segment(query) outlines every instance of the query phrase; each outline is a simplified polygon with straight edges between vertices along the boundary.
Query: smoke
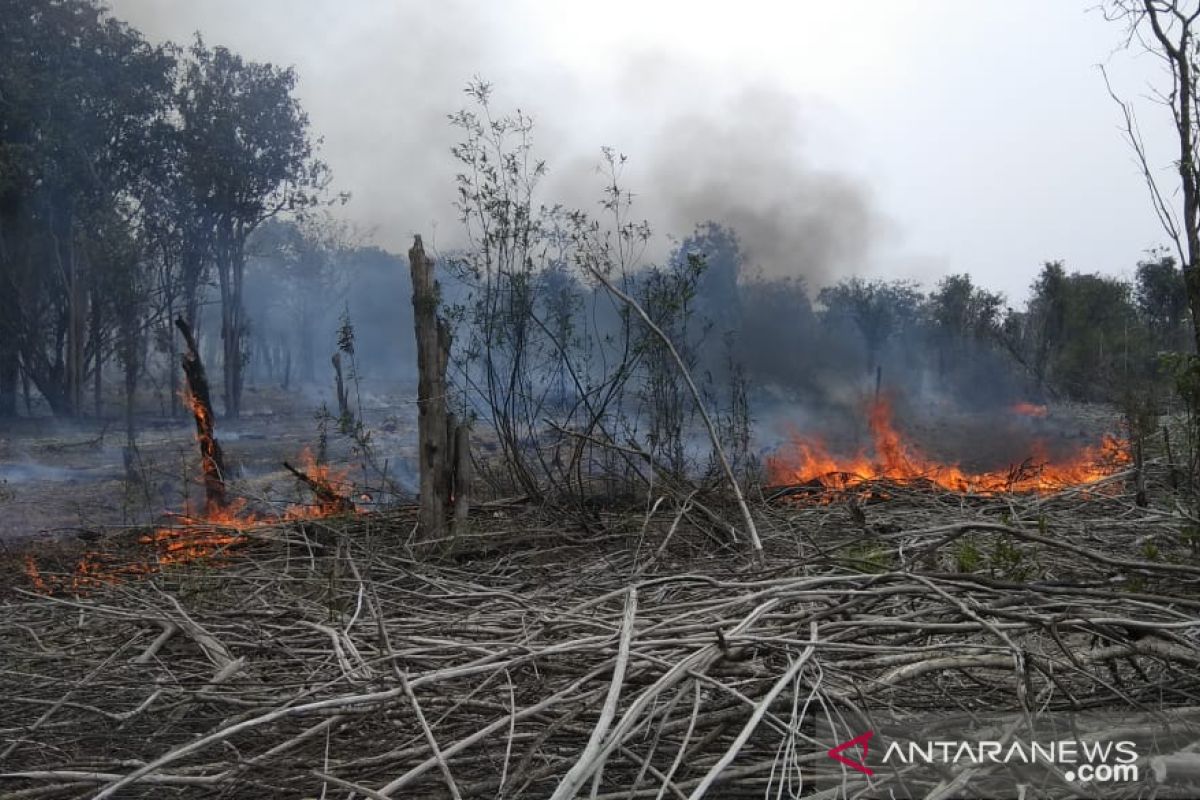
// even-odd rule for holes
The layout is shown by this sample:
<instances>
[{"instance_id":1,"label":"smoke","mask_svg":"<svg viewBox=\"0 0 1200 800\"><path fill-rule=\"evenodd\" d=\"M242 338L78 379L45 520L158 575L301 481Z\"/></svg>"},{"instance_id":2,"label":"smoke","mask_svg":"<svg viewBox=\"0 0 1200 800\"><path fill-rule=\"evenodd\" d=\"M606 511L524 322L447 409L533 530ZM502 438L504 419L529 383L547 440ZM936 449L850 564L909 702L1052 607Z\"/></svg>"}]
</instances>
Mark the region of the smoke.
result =
<instances>
[{"instance_id":1,"label":"smoke","mask_svg":"<svg viewBox=\"0 0 1200 800\"><path fill-rule=\"evenodd\" d=\"M711 317L734 320L741 339L739 354L755 379L787 390L793 403L812 409L859 408L851 399L872 383L856 331L833 331L818 321L808 301L814 291L849 275L872 272L880 242L891 230L864 179L831 169L830 122L839 112L825 101L782 88L765 77L735 72L685 53L636 47L607 49L592 70L564 67L557 61L563 42L548 39L529 7L470 4L460 0L428 6L367 0L348 6L319 0L185 3L180 0L116 0L113 11L153 37L185 42L199 28L210 45L225 44L248 58L295 65L300 78L298 92L340 190L352 192L351 202L336 212L367 232L373 244L402 254L416 232L443 255L464 244L453 202L456 164L449 150L457 137L446 116L470 103L461 90L476 75L493 83L496 114L520 110L535 118L534 153L550 166L537 201L599 213L605 177L596 173L602 145L628 156L619 181L634 197L633 218L648 220L657 235L644 260L662 264L697 225L712 220L736 233L738 254L724 281L707 281L701 296ZM883 354L885 386L921 399L949 393L971 407L1001 403L1021 395L1020 383L990 353L978 352L948 378L931 367L929 342L910 336L894 339ZM401 258L369 279L364 272L346 299L361 342L362 371L371 376L394 377L391 364L408 374L412 354L395 346L410 341L409 297ZM296 369L325 379L335 314L320 324L314 356ZM707 338L705 370L719 374L723 329ZM737 317L712 312L742 306Z\"/></svg>"},{"instance_id":2,"label":"smoke","mask_svg":"<svg viewBox=\"0 0 1200 800\"><path fill-rule=\"evenodd\" d=\"M668 121L658 131L650 158L649 190L655 194L667 230L686 232L695 223L714 219L737 232L747 266L770 277L804 276L810 286L820 286L863 268L880 225L865 187L846 176L812 167L797 146L804 139L795 99L771 88L753 87L736 94L716 113L688 112Z\"/></svg>"},{"instance_id":3,"label":"smoke","mask_svg":"<svg viewBox=\"0 0 1200 800\"><path fill-rule=\"evenodd\" d=\"M798 97L754 78L740 79L681 55L640 49L606 51L604 68L588 72L566 70L556 63L558 42L541 37L537 15L520 5L504 9L456 0L431 6L364 0L351 6L317 1L260 0L252 4L215 0L201 4L170 0L114 0L113 12L153 38L187 43L198 29L209 45L226 45L250 59L295 65L299 78L298 94L311 119L313 134L322 138L321 156L332 166L337 190L351 192L352 200L340 213L371 234L375 244L402 253L417 232L440 251L463 245L453 201L456 166L449 151L457 136L446 117L468 103L462 89L477 74L495 85L495 110L500 114L519 108L536 118L536 152L551 168L541 201L596 211L603 181L595 174L601 146L609 145L629 156L628 188L637 196L636 216L647 218L660 237L647 256L660 261L669 251L669 237L682 238L698 223L713 220L732 226L740 236L751 264L772 275L806 275L813 286L862 266L880 226L863 185L815 164L820 157L801 148L811 140L801 110L821 106L816 99Z\"/></svg>"}]
</instances>

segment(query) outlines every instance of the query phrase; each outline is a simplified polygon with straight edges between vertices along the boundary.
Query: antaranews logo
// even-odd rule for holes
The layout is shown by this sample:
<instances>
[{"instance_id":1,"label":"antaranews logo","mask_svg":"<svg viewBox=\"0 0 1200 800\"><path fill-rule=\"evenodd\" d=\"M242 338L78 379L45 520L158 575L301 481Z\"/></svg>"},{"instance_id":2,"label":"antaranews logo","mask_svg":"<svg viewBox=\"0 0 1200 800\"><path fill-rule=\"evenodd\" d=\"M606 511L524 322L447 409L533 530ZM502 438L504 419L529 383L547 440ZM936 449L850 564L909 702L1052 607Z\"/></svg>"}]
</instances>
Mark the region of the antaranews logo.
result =
<instances>
[{"instance_id":1,"label":"antaranews logo","mask_svg":"<svg viewBox=\"0 0 1200 800\"><path fill-rule=\"evenodd\" d=\"M868 743L874 735L874 731L868 731L827 750L827 755L839 762L870 777L874 774L873 770L865 764L869 751ZM852 760L844 755L843 752L854 747L862 748L862 761Z\"/></svg>"},{"instance_id":2,"label":"antaranews logo","mask_svg":"<svg viewBox=\"0 0 1200 800\"><path fill-rule=\"evenodd\" d=\"M1015 740L1007 742L993 740L963 741L950 740L891 742L884 752L882 762L886 765L939 764L947 766L968 765L1052 765L1061 769L1066 781L1083 783L1136 782L1140 779L1137 744L1132 741L1098 741L1082 739L1066 739L1054 741L1029 741Z\"/></svg>"},{"instance_id":3,"label":"antaranews logo","mask_svg":"<svg viewBox=\"0 0 1200 800\"><path fill-rule=\"evenodd\" d=\"M923 797L935 789L962 798L1072 797L1104 787L1116 790L1152 785L1174 797L1197 797L1195 755L1200 744L1200 709L1190 707L1149 712L1049 712L1039 715L993 712L894 715L881 710L855 718L817 717L809 733L824 744L810 770L817 789L832 797L887 798Z\"/></svg>"}]
</instances>

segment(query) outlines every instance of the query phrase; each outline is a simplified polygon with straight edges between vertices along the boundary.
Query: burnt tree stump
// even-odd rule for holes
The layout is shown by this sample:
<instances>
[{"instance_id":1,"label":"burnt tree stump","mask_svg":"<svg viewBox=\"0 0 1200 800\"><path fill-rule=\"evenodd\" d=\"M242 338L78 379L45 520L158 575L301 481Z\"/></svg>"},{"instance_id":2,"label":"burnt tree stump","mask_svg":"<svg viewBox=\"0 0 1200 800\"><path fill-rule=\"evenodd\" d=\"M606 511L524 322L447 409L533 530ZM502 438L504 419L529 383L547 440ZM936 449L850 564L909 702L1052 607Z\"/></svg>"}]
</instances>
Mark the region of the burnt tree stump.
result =
<instances>
[{"instance_id":1,"label":"burnt tree stump","mask_svg":"<svg viewBox=\"0 0 1200 800\"><path fill-rule=\"evenodd\" d=\"M200 450L205 490L205 515L228 506L228 497L224 479L225 467L223 453L215 435L214 418L208 381L193 332L187 322L181 318L176 318L175 324L184 338L186 349L181 358L189 395L189 399L196 427L196 435Z\"/></svg>"},{"instance_id":2,"label":"burnt tree stump","mask_svg":"<svg viewBox=\"0 0 1200 800\"><path fill-rule=\"evenodd\" d=\"M419 491L419 518L421 537L426 540L442 538L446 532L447 512L454 506L454 532L460 532L465 525L468 511L470 459L468 429L449 414L446 370L451 344L451 333L445 320L439 317L440 289L434 277L434 261L426 255L419 234L408 254L413 288L414 323L417 347L418 384Z\"/></svg>"}]
</instances>

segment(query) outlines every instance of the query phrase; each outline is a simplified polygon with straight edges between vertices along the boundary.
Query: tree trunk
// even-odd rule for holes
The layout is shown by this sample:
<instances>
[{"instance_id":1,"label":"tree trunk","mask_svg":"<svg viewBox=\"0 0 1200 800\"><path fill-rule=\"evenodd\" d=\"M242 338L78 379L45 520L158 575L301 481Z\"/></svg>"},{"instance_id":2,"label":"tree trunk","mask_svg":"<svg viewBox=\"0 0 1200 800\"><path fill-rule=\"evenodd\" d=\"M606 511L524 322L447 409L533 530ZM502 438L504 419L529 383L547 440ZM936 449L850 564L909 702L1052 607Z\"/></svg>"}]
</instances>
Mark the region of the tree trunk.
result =
<instances>
[{"instance_id":1,"label":"tree trunk","mask_svg":"<svg viewBox=\"0 0 1200 800\"><path fill-rule=\"evenodd\" d=\"M225 468L222 450L215 436L213 412L208 381L191 328L183 319L179 318L174 322L185 340L186 350L182 358L182 365L187 381L200 450L205 489L205 510L206 516L229 505L224 480Z\"/></svg>"},{"instance_id":2,"label":"tree trunk","mask_svg":"<svg viewBox=\"0 0 1200 800\"><path fill-rule=\"evenodd\" d=\"M22 396L27 416L33 416L32 401L32 390L31 379L27 370L21 364L20 373Z\"/></svg>"},{"instance_id":3,"label":"tree trunk","mask_svg":"<svg viewBox=\"0 0 1200 800\"><path fill-rule=\"evenodd\" d=\"M134 405L136 397L137 381L139 366L137 360L132 357L126 357L124 365L125 411L125 424L126 442L124 454L124 459L127 479L133 481L138 479L136 451L136 431ZM127 343L127 352L131 355L134 348Z\"/></svg>"},{"instance_id":4,"label":"tree trunk","mask_svg":"<svg viewBox=\"0 0 1200 800\"><path fill-rule=\"evenodd\" d=\"M1164 58L1170 62L1173 84L1168 95L1174 119L1176 137L1179 150L1175 165L1180 177L1180 192L1182 204L1182 237L1173 231L1177 242L1182 238L1183 261L1181 265L1192 319L1192 329L1197 352L1200 352L1200 244L1200 187L1197 183L1196 132L1200 120L1195 119L1196 77L1196 57L1194 33L1191 26L1195 15L1185 15L1170 4L1165 9L1150 0L1143 0L1138 14L1144 13L1161 48ZM1177 22L1177 30L1171 26Z\"/></svg>"},{"instance_id":5,"label":"tree trunk","mask_svg":"<svg viewBox=\"0 0 1200 800\"><path fill-rule=\"evenodd\" d=\"M339 425L344 428L349 426L353 421L350 413L349 396L344 382L340 352L335 352L331 360L335 372L336 394L338 405L338 415Z\"/></svg>"},{"instance_id":6,"label":"tree trunk","mask_svg":"<svg viewBox=\"0 0 1200 800\"><path fill-rule=\"evenodd\" d=\"M301 325L298 332L299 340L300 378L304 381L310 383L315 382L315 346L313 332L316 326L313 319L315 316L310 309L307 298L302 298L302 306L300 314L301 320Z\"/></svg>"},{"instance_id":7,"label":"tree trunk","mask_svg":"<svg viewBox=\"0 0 1200 800\"><path fill-rule=\"evenodd\" d=\"M284 356L283 373L281 386L284 391L289 390L292 374L292 352L290 346L284 350Z\"/></svg>"},{"instance_id":8,"label":"tree trunk","mask_svg":"<svg viewBox=\"0 0 1200 800\"><path fill-rule=\"evenodd\" d=\"M244 306L245 235L239 230L235 235L232 245L232 270L233 274L232 289L233 312L232 319L232 351L233 357L231 365L232 389L232 418L240 416L241 402L244 387L245 367L250 351L247 345L247 333L246 314Z\"/></svg>"},{"instance_id":9,"label":"tree trunk","mask_svg":"<svg viewBox=\"0 0 1200 800\"><path fill-rule=\"evenodd\" d=\"M216 246L216 263L221 296L221 308L222 320L221 331L222 343L225 413L228 418L235 419L240 415L240 405L243 375L243 354L244 312L242 308L244 260L232 222L225 220L219 224Z\"/></svg>"},{"instance_id":10,"label":"tree trunk","mask_svg":"<svg viewBox=\"0 0 1200 800\"><path fill-rule=\"evenodd\" d=\"M168 324L168 348L169 352L168 375L168 382L170 394L170 415L172 419L178 417L179 407L179 388L178 375L175 371L175 365L178 361L179 355L175 332ZM173 297L168 297L166 307L167 320L171 320L175 318Z\"/></svg>"},{"instance_id":11,"label":"tree trunk","mask_svg":"<svg viewBox=\"0 0 1200 800\"><path fill-rule=\"evenodd\" d=\"M102 418L103 404L102 390L103 386L103 368L102 327L101 307L94 286L90 292L91 296L90 323L91 329L90 335L93 349L93 394L94 416L98 419Z\"/></svg>"},{"instance_id":12,"label":"tree trunk","mask_svg":"<svg viewBox=\"0 0 1200 800\"><path fill-rule=\"evenodd\" d=\"M8 337L3 335L4 341L0 341L0 418L9 418L17 416L17 403L19 383L19 360L16 348L7 341Z\"/></svg>"},{"instance_id":13,"label":"tree trunk","mask_svg":"<svg viewBox=\"0 0 1200 800\"><path fill-rule=\"evenodd\" d=\"M14 254L8 243L9 231L16 216L15 206L8 197L0 197L0 206L0 419L17 417L17 403L20 374L19 347L17 339L19 327L18 304L16 288Z\"/></svg>"},{"instance_id":14,"label":"tree trunk","mask_svg":"<svg viewBox=\"0 0 1200 800\"><path fill-rule=\"evenodd\" d=\"M413 288L412 297L417 347L418 383L419 485L419 520L422 537L428 540L442 537L445 527L446 510L451 496L449 476L450 450L448 445L445 372L450 344L450 335L446 322L438 317L439 287L434 278L434 261L426 256L419 234L408 254Z\"/></svg>"},{"instance_id":15,"label":"tree trunk","mask_svg":"<svg viewBox=\"0 0 1200 800\"><path fill-rule=\"evenodd\" d=\"M65 281L67 324L66 330L65 405L66 413L73 415L81 413L84 381L83 346L86 322L86 305L78 261L75 256L73 237L73 216L68 201L57 209L53 221L54 249L60 271Z\"/></svg>"}]
</instances>

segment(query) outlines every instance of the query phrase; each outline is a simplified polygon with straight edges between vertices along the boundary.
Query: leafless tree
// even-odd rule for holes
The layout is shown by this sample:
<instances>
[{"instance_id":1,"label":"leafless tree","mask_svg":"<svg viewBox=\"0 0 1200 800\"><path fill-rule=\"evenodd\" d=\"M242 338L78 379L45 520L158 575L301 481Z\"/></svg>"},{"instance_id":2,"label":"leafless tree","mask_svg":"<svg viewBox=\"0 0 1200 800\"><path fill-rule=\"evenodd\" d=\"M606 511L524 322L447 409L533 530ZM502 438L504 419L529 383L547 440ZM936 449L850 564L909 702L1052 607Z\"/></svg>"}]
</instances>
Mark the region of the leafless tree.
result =
<instances>
[{"instance_id":1,"label":"leafless tree","mask_svg":"<svg viewBox=\"0 0 1200 800\"><path fill-rule=\"evenodd\" d=\"M1200 97L1197 90L1197 70L1200 65L1200 51L1197 44L1197 21L1200 17L1200 0L1109 0L1104 6L1105 18L1125 25L1128 46L1142 48L1161 59L1170 81L1167 86L1155 90L1154 98L1168 108L1172 117L1177 154L1174 160L1179 183L1177 187L1163 185L1147 151L1132 104L1118 96L1109 84L1109 92L1122 110L1125 135L1133 149L1150 192L1154 209L1178 256L1184 275L1195 340L1200 351L1200 194L1200 164L1197 157L1197 142L1200 137Z\"/></svg>"}]
</instances>

